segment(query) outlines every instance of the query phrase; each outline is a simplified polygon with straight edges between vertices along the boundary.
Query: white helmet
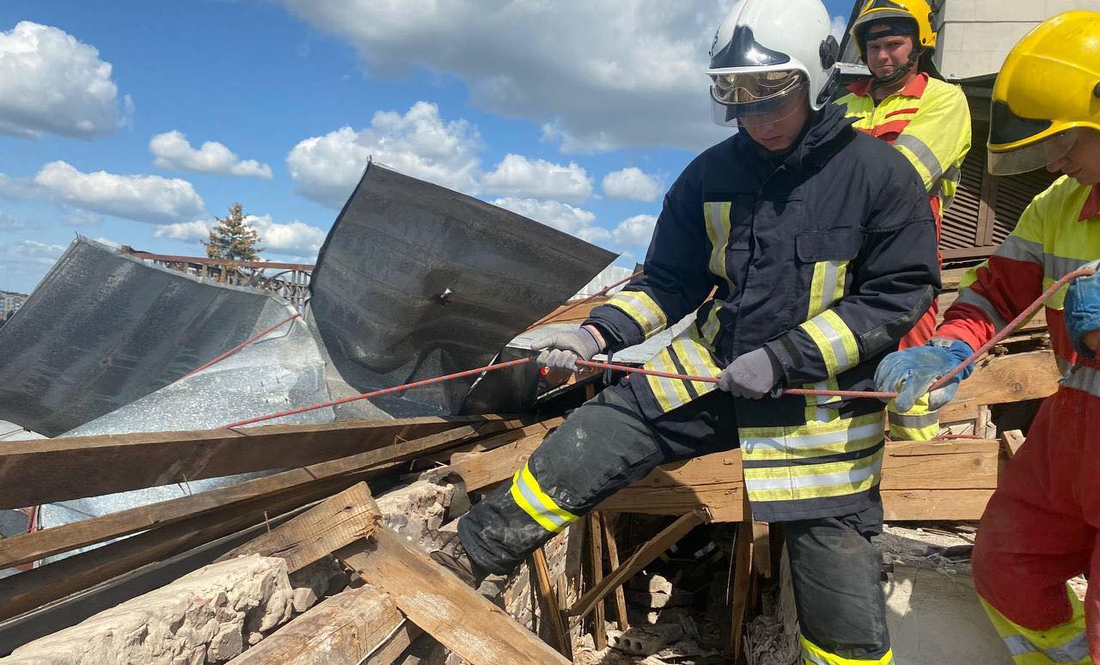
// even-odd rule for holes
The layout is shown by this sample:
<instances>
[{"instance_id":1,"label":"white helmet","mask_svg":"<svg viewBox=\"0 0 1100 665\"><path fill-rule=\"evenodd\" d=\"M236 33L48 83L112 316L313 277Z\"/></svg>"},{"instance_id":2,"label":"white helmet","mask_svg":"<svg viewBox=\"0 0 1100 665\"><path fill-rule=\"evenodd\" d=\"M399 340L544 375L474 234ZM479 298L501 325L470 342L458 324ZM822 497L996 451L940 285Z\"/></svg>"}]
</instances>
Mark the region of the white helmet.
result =
<instances>
[{"instance_id":1,"label":"white helmet","mask_svg":"<svg viewBox=\"0 0 1100 665\"><path fill-rule=\"evenodd\" d=\"M837 60L840 46L831 34L829 13L820 0L741 0L730 11L718 29L710 51L711 61L707 74L712 80L711 93L715 123L725 126L736 126L739 118L776 113L797 107L805 90L810 108L816 111L829 101L838 83Z\"/></svg>"}]
</instances>

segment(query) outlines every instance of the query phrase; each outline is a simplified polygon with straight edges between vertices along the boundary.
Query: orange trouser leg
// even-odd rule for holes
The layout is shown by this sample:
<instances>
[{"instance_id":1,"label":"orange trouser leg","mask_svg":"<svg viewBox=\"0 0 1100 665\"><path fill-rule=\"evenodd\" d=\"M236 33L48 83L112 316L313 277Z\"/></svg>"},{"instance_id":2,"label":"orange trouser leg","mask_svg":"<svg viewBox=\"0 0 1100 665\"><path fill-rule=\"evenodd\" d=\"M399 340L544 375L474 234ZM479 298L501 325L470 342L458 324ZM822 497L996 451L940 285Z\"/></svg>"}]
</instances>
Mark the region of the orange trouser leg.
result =
<instances>
[{"instance_id":1,"label":"orange trouser leg","mask_svg":"<svg viewBox=\"0 0 1100 665\"><path fill-rule=\"evenodd\" d=\"M1089 663L1085 638L1085 613L1095 628L1098 613L1096 598L1091 597L1086 611L1067 594L1066 580L1092 567L1100 517L1099 477L1100 458L1100 399L1073 389L1063 388L1043 404L1023 446L1009 464L981 520L973 558L973 579L990 615L1018 664ZM1100 656L1095 646L1092 655Z\"/></svg>"}]
</instances>

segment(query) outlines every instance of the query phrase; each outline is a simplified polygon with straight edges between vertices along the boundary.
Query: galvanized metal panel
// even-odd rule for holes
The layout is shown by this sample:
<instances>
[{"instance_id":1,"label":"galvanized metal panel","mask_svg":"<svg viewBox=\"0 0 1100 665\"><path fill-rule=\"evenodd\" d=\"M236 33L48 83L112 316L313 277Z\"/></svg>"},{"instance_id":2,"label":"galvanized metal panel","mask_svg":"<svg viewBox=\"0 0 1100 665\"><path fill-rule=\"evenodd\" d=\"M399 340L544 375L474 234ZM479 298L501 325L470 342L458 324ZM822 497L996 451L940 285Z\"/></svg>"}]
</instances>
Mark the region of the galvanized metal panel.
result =
<instances>
[{"instance_id":1,"label":"galvanized metal panel","mask_svg":"<svg viewBox=\"0 0 1100 665\"><path fill-rule=\"evenodd\" d=\"M202 364L286 317L291 311L279 298L255 290L221 285L151 265L81 237L72 243L17 314L0 331L0 417L48 436L56 436L132 402L175 381Z\"/></svg>"},{"instance_id":2,"label":"galvanized metal panel","mask_svg":"<svg viewBox=\"0 0 1100 665\"><path fill-rule=\"evenodd\" d=\"M485 365L518 333L568 299L614 259L613 254L574 237L479 200L371 164L345 206L323 245L312 280L310 309L329 356L342 378L357 390L366 391ZM454 414L460 409L470 382L458 381L409 393L409 398Z\"/></svg>"}]
</instances>

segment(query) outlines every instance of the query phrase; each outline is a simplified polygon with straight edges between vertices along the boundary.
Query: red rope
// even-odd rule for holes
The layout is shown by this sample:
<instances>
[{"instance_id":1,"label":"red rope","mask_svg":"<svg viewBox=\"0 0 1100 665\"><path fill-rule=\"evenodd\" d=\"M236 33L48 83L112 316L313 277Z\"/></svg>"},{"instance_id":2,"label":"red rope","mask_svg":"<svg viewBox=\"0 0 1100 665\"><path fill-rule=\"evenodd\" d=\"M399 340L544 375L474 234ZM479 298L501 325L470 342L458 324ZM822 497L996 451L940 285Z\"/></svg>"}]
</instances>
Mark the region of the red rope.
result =
<instances>
[{"instance_id":1,"label":"red rope","mask_svg":"<svg viewBox=\"0 0 1100 665\"><path fill-rule=\"evenodd\" d=\"M369 399L380 396L405 391L413 388L420 387L515 366L533 361L533 357L520 359L486 366L434 378L423 380L353 396L304 407L287 410L253 418L237 421L224 426L224 428L231 428L327 407L364 399Z\"/></svg>"},{"instance_id":2,"label":"red rope","mask_svg":"<svg viewBox=\"0 0 1100 665\"><path fill-rule=\"evenodd\" d=\"M224 428L231 428L359 400L405 391L413 388L425 386L532 362L535 358L524 358L502 363L489 365L469 370L309 406L274 413L228 424ZM1009 334L1040 307L1045 300L1067 282L1077 277L1094 274L1092 270L1084 269L1067 274L1048 289L1030 306L988 342L970 356L967 360L934 384L929 391L937 389L947 382ZM580 366L696 382L718 383L718 378L711 376L696 376L651 370L601 362L578 360L576 364ZM865 398L892 399L898 395L894 392L859 391L845 390L782 389L776 395L829 396L848 398ZM604 290L612 289L616 284Z\"/></svg>"},{"instance_id":3,"label":"red rope","mask_svg":"<svg viewBox=\"0 0 1100 665\"><path fill-rule=\"evenodd\" d=\"M1057 281L1038 298L991 339L976 351L966 360L940 379L929 388L929 392L940 388L965 369L969 365L986 353L995 345L1017 329L1022 323L1036 312L1050 296L1071 280L1080 277L1093 275L1094 271L1090 269L1079 269L1065 275Z\"/></svg>"},{"instance_id":4,"label":"red rope","mask_svg":"<svg viewBox=\"0 0 1100 665\"><path fill-rule=\"evenodd\" d=\"M285 324L301 316L301 313L295 313L289 317L251 337L188 373L181 378L186 378L203 370L223 360Z\"/></svg>"},{"instance_id":5,"label":"red rope","mask_svg":"<svg viewBox=\"0 0 1100 665\"><path fill-rule=\"evenodd\" d=\"M629 281L641 275L644 272L640 270L633 274L600 290L596 293L588 297L565 304L565 308L560 311L552 312L529 326L525 332L541 325L550 319L558 317L571 310L594 299L604 295L612 289Z\"/></svg>"}]
</instances>

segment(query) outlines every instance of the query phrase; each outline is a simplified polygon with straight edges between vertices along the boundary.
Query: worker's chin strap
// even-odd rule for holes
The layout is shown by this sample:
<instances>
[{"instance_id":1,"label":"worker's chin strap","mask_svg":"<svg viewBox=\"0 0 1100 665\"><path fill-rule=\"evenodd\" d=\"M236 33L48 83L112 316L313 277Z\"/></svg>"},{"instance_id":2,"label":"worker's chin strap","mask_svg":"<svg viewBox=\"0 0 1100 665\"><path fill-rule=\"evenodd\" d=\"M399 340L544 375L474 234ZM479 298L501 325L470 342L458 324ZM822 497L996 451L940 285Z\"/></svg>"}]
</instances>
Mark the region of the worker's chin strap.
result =
<instances>
[{"instance_id":1,"label":"worker's chin strap","mask_svg":"<svg viewBox=\"0 0 1100 665\"><path fill-rule=\"evenodd\" d=\"M905 65L896 69L893 73L884 77L879 77L872 74L872 87L875 88L889 85L899 80L908 74L911 69L916 65L920 57L922 50L914 48L911 52L909 57Z\"/></svg>"}]
</instances>

